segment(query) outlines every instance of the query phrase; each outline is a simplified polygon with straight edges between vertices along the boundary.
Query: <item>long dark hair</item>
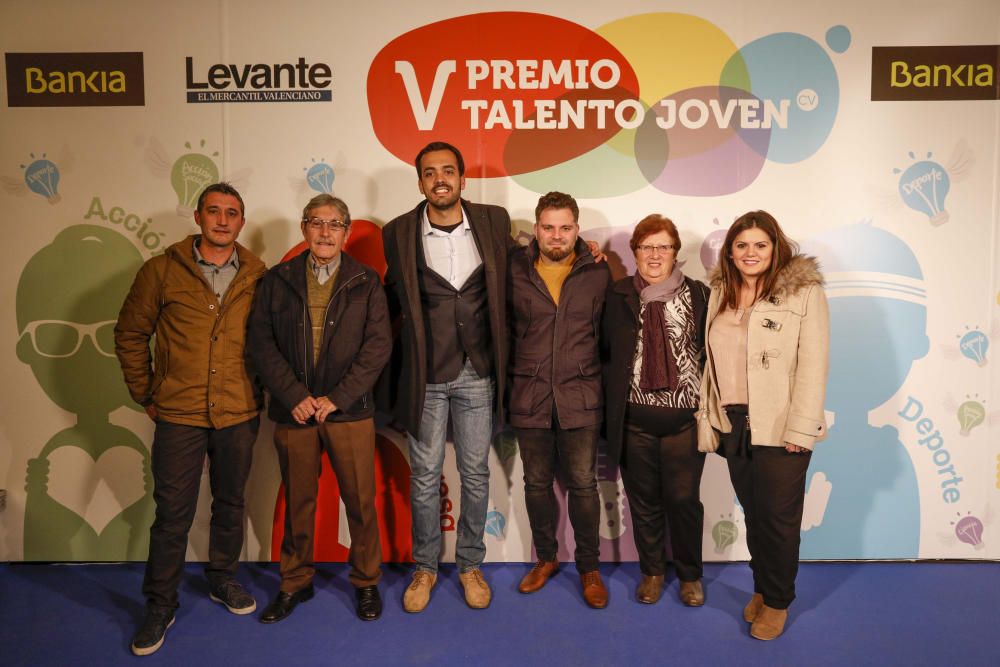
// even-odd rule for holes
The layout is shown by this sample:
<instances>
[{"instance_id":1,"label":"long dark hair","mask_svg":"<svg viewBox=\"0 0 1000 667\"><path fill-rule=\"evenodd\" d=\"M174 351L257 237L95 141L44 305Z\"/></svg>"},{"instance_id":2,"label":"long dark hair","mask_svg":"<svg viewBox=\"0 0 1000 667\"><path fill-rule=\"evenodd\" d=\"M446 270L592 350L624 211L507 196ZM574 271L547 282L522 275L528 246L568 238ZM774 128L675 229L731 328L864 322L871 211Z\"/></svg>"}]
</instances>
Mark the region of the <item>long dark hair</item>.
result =
<instances>
[{"instance_id":1,"label":"long dark hair","mask_svg":"<svg viewBox=\"0 0 1000 667\"><path fill-rule=\"evenodd\" d=\"M736 309L739 303L739 292L743 282L743 277L732 258L732 246L737 236L747 229L758 228L765 232L773 244L771 263L766 273L757 280L757 299L767 299L773 295L778 274L798 252L798 246L786 236L775 218L765 211L751 211L737 218L728 230L724 243L720 248L719 265L722 284L722 311L727 308Z\"/></svg>"}]
</instances>

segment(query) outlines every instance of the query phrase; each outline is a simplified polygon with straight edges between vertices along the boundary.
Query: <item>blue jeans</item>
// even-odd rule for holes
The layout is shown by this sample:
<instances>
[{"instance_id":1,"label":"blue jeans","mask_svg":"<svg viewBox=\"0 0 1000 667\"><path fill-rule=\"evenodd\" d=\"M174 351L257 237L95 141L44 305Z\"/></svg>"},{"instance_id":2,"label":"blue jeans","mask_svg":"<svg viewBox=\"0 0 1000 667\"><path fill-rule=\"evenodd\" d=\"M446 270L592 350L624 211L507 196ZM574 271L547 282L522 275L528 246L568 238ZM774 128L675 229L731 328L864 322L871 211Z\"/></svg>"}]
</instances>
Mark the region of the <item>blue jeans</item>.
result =
<instances>
[{"instance_id":1,"label":"blue jeans","mask_svg":"<svg viewBox=\"0 0 1000 667\"><path fill-rule=\"evenodd\" d=\"M451 382L427 385L418 439L408 434L411 475L411 496L413 556L417 569L436 573L441 550L441 498L440 489L446 442L449 412L451 416L458 469L461 483L461 513L457 526L456 563L462 573L479 567L485 556L484 532L489 496L489 475L488 460L491 443L494 391L493 377L480 378L467 360L459 376Z\"/></svg>"}]
</instances>

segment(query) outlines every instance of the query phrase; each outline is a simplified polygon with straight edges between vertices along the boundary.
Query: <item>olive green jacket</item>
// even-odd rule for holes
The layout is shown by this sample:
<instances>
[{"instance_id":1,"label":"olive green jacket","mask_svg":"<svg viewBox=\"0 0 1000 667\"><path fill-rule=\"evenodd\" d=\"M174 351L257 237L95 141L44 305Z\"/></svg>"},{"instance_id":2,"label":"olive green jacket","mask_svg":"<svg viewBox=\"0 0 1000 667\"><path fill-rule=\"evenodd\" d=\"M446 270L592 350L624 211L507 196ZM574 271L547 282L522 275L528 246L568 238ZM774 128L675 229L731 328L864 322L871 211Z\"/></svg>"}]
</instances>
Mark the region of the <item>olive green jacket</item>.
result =
<instances>
[{"instance_id":1,"label":"olive green jacket","mask_svg":"<svg viewBox=\"0 0 1000 667\"><path fill-rule=\"evenodd\" d=\"M245 349L246 326L257 282L264 275L265 263L237 243L239 269L220 304L194 260L193 245L198 236L193 235L165 249L164 255L153 257L141 267L120 312L115 329L115 347L131 397L142 406L153 405L162 421L200 427L223 428L247 421L258 414L262 403L261 391L247 369ZM155 352L150 354L150 340L155 334Z\"/></svg>"}]
</instances>

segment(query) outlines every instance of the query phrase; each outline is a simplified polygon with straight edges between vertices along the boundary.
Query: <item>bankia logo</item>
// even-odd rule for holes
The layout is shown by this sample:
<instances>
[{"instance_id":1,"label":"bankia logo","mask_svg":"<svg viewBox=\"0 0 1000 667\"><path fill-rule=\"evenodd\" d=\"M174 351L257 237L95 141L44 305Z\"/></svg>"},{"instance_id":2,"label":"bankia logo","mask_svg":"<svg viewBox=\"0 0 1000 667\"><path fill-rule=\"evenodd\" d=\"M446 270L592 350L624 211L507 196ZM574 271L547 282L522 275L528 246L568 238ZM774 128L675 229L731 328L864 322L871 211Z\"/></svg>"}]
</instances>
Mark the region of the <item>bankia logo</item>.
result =
<instances>
[{"instance_id":1,"label":"bankia logo","mask_svg":"<svg viewBox=\"0 0 1000 667\"><path fill-rule=\"evenodd\" d=\"M142 52L89 52L59 53L5 53L8 107L132 106L143 106L145 102L143 56Z\"/></svg>"},{"instance_id":2,"label":"bankia logo","mask_svg":"<svg viewBox=\"0 0 1000 667\"><path fill-rule=\"evenodd\" d=\"M294 62L282 63L216 63L205 66L197 66L193 57L188 56L185 60L187 103L220 103L311 102L328 102L332 100L332 72L330 66L324 63L310 63L302 56Z\"/></svg>"},{"instance_id":3,"label":"bankia logo","mask_svg":"<svg viewBox=\"0 0 1000 667\"><path fill-rule=\"evenodd\" d=\"M1000 89L997 78L997 68L1000 63L1000 45L965 45L961 46L901 46L872 48L872 79L871 101L993 100L1000 99Z\"/></svg>"}]
</instances>

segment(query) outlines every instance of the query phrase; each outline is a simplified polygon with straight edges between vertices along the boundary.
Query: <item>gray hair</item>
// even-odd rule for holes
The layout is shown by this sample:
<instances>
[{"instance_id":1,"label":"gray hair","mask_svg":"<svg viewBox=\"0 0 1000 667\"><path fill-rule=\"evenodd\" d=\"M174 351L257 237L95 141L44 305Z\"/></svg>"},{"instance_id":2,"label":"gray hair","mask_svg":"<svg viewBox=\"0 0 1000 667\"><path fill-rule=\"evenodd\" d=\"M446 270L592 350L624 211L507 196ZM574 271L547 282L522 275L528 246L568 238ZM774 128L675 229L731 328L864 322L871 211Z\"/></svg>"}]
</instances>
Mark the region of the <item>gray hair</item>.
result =
<instances>
[{"instance_id":1,"label":"gray hair","mask_svg":"<svg viewBox=\"0 0 1000 667\"><path fill-rule=\"evenodd\" d=\"M343 221L346 226L349 226L351 221L349 210L347 204L342 200L329 194L324 193L317 195L310 200L303 209L302 222L304 223L308 220L310 211L325 206L331 206L337 209L343 216Z\"/></svg>"}]
</instances>

